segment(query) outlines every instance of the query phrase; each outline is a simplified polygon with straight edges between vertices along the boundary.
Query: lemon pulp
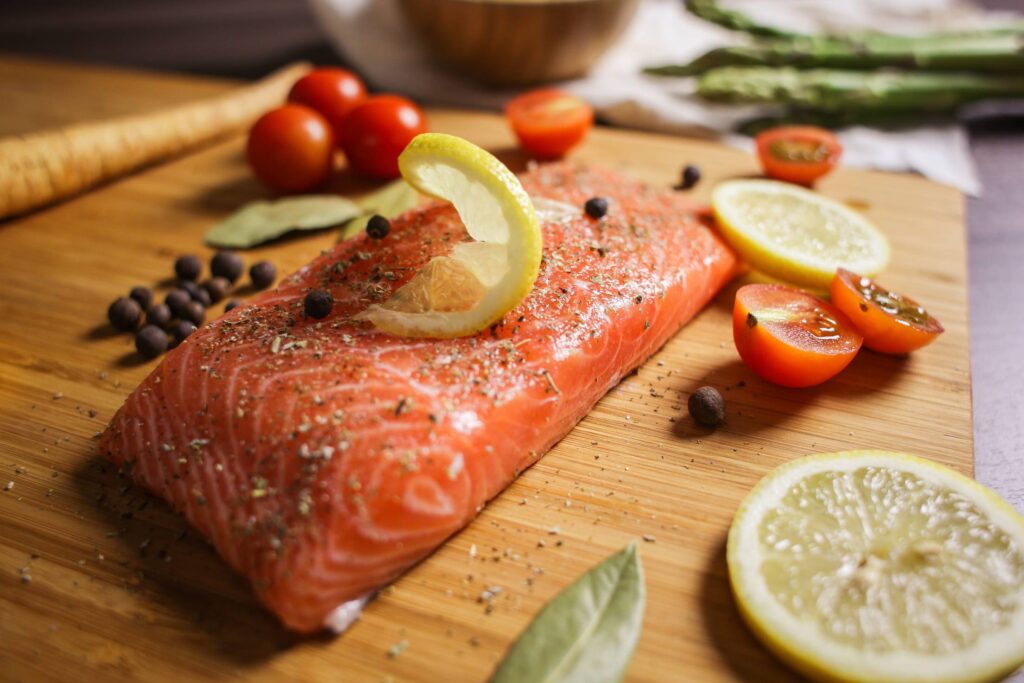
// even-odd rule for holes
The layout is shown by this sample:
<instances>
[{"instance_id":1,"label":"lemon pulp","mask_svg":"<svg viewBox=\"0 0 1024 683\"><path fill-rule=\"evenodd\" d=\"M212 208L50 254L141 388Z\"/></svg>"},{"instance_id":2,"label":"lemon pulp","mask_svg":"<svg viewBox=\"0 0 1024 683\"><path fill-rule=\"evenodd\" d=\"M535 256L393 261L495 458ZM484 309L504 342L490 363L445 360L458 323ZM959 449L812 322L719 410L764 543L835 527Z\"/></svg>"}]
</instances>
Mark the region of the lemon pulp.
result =
<instances>
[{"instance_id":1,"label":"lemon pulp","mask_svg":"<svg viewBox=\"0 0 1024 683\"><path fill-rule=\"evenodd\" d=\"M876 275L889 263L890 247L884 234L862 215L840 203L806 189L782 182L766 180L731 180L719 184L712 192L712 205L723 236L752 266L771 277L818 290L827 290L837 268L843 267L863 275Z\"/></svg>"},{"instance_id":2,"label":"lemon pulp","mask_svg":"<svg viewBox=\"0 0 1024 683\"><path fill-rule=\"evenodd\" d=\"M766 644L798 669L820 680L859 681L984 681L1010 672L1024 660L1024 518L989 490L948 469L909 455L875 452L850 452L803 458L773 471L747 496L730 531L728 553L730 578L743 616Z\"/></svg>"},{"instance_id":3,"label":"lemon pulp","mask_svg":"<svg viewBox=\"0 0 1024 683\"><path fill-rule=\"evenodd\" d=\"M456 244L450 254L434 258L386 301L369 307L361 316L382 330L399 336L445 338L474 334L490 326L522 301L532 288L540 266L542 241L540 226L532 203L516 176L490 153L459 137L437 133L427 133L415 137L398 159L403 178L419 192L452 202L472 240Z\"/></svg>"}]
</instances>

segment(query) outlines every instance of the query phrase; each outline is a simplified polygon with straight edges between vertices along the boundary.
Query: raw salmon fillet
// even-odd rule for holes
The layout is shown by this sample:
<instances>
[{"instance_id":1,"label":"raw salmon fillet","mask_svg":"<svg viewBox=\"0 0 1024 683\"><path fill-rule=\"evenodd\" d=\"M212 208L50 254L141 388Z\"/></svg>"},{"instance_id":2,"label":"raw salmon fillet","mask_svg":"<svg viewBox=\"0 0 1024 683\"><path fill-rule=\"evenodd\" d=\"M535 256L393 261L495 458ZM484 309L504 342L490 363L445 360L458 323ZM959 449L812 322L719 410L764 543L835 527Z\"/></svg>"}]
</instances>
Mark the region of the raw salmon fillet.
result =
<instances>
[{"instance_id":1,"label":"raw salmon fillet","mask_svg":"<svg viewBox=\"0 0 1024 683\"><path fill-rule=\"evenodd\" d=\"M248 578L262 602L289 628L308 633L324 628L345 629L369 597L433 551L572 428L608 390L655 351L714 296L735 272L735 256L698 217L692 202L678 192L657 191L608 170L553 163L533 168L521 177L529 194L573 205L573 216L543 221L544 259L534 289L523 303L488 331L455 340L410 340L382 334L352 316L387 297L430 259L468 237L452 206L436 202L400 216L382 241L360 236L337 245L269 291L203 327L172 351L130 396L101 437L101 453L130 468L136 482L172 503L207 538L234 569ZM303 298L312 287L330 289L336 303L324 320L304 319ZM584 216L581 207L592 196L608 197L611 209L601 221Z\"/></svg>"}]
</instances>

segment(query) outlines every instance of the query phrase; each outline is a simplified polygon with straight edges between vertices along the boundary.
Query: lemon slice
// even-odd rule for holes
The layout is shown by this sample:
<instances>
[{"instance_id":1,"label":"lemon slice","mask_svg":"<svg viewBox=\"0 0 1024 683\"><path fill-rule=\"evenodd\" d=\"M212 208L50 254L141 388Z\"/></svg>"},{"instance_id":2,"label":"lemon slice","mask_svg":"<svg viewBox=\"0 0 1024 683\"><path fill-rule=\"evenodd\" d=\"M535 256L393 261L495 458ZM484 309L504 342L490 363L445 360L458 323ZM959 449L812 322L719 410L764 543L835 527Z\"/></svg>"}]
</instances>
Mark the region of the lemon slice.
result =
<instances>
[{"instance_id":1,"label":"lemon slice","mask_svg":"<svg viewBox=\"0 0 1024 683\"><path fill-rule=\"evenodd\" d=\"M489 327L522 301L530 291L537 276L541 259L542 235L532 202L515 175L490 153L459 137L428 132L414 138L399 157L399 166L403 177L419 192L449 201L453 204L472 240L456 244L449 255L435 257L384 303L370 306L360 317L370 320L378 329L403 337L449 338L473 334Z\"/></svg>"},{"instance_id":2,"label":"lemon slice","mask_svg":"<svg viewBox=\"0 0 1024 683\"><path fill-rule=\"evenodd\" d=\"M913 456L877 451L855 451L806 457L777 468L758 483L741 505L729 533L727 555L730 580L740 611L757 636L786 662L815 679L832 681L944 683L991 680L1006 675L1024 663L1024 518L992 491L947 468Z\"/></svg>"},{"instance_id":3,"label":"lemon slice","mask_svg":"<svg viewBox=\"0 0 1024 683\"><path fill-rule=\"evenodd\" d=\"M840 267L868 276L878 275L889 262L890 245L884 234L861 214L835 201L809 190L787 183L768 180L732 180L719 183L712 192L712 204L716 218L724 237L748 263L768 276L813 289L828 290L836 270Z\"/></svg>"}]
</instances>

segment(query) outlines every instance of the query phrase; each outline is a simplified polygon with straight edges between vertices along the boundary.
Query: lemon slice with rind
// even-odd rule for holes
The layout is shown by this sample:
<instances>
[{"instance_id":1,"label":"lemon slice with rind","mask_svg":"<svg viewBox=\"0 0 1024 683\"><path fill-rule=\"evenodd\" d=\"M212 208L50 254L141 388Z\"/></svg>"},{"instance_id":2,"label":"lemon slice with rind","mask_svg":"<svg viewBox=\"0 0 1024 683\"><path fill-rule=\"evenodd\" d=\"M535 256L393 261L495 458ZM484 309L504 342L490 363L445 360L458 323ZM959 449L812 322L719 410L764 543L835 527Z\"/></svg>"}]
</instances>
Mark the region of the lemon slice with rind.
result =
<instances>
[{"instance_id":1,"label":"lemon slice with rind","mask_svg":"<svg viewBox=\"0 0 1024 683\"><path fill-rule=\"evenodd\" d=\"M461 138L447 134L427 133L414 138L399 157L399 167L403 176L418 192L452 202L472 240L456 244L450 254L434 258L386 301L369 307L360 317L369 320L380 330L403 337L449 338L474 334L489 327L522 301L530 291L537 276L541 259L542 235L533 204L516 176L493 155Z\"/></svg>"},{"instance_id":2,"label":"lemon slice with rind","mask_svg":"<svg viewBox=\"0 0 1024 683\"><path fill-rule=\"evenodd\" d=\"M740 180L723 181L712 190L712 206L723 236L750 265L767 275L783 281L819 290L828 290L837 269L841 267L870 276L876 275L887 266L890 256L890 245L884 234L865 217L851 208L817 193L788 183L769 180Z\"/></svg>"},{"instance_id":3,"label":"lemon slice with rind","mask_svg":"<svg viewBox=\"0 0 1024 683\"><path fill-rule=\"evenodd\" d=\"M811 456L781 466L763 478L742 503L729 532L727 555L730 580L740 611L757 636L781 658L817 680L883 683L956 683L1000 679L1024 663L1024 517L988 489L947 468L914 456L878 451L855 451Z\"/></svg>"}]
</instances>

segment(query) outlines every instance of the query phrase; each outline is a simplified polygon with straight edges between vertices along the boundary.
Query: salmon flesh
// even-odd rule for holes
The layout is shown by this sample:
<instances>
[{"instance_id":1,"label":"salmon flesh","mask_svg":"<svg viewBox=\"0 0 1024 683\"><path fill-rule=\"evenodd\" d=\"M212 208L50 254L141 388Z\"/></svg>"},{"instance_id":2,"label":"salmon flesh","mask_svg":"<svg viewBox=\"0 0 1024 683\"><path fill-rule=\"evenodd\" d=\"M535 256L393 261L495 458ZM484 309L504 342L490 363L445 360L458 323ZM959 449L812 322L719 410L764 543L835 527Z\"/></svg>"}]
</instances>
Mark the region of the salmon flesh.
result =
<instances>
[{"instance_id":1,"label":"salmon flesh","mask_svg":"<svg viewBox=\"0 0 1024 683\"><path fill-rule=\"evenodd\" d=\"M544 242L542 267L531 294L499 323L474 336L448 340L406 339L381 333L354 317L373 303L384 301L432 258L469 238L453 207L436 201L394 219L390 233L378 241L363 235L338 244L267 292L202 327L172 351L129 397L101 437L101 454L129 468L135 481L172 504L253 587L262 602L290 629L305 632L348 627L368 598L426 556L475 517L482 507L564 436L610 388L652 354L715 295L736 271L736 258L682 193L653 189L605 169L560 163L534 166L520 178L540 210ZM313 287L331 290L336 304L322 321L304 317L303 298ZM608 214L597 221L582 212L584 202L595 195L609 199Z\"/></svg>"}]
</instances>

